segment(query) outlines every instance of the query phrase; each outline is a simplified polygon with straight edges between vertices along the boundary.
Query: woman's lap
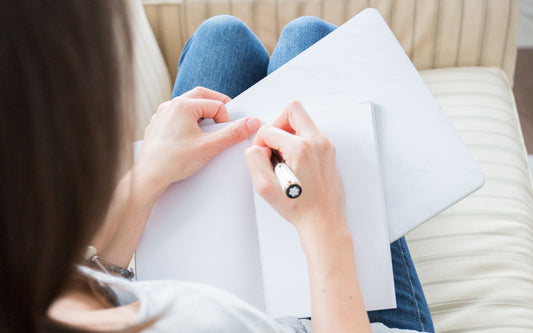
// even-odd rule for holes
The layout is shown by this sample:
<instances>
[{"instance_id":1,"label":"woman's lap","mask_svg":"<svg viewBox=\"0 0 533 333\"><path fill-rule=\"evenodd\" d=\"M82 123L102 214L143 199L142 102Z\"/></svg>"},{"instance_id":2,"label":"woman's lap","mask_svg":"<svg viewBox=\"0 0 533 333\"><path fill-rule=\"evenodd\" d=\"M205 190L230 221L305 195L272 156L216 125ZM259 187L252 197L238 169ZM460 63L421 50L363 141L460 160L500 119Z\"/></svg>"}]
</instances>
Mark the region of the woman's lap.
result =
<instances>
[{"instance_id":1,"label":"woman's lap","mask_svg":"<svg viewBox=\"0 0 533 333\"><path fill-rule=\"evenodd\" d=\"M269 57L267 50L249 28L240 20L234 17L226 15L221 15L210 18L204 22L187 42L181 54L178 66L179 70L171 97L176 97L197 86L201 86L221 92L233 98L294 57L335 29L336 26L314 17L302 17L292 21L283 30L271 57Z\"/></svg>"},{"instance_id":2,"label":"woman's lap","mask_svg":"<svg viewBox=\"0 0 533 333\"><path fill-rule=\"evenodd\" d=\"M178 96L197 86L201 86L221 92L233 98L261 79L266 76L269 59L268 52L257 38L243 22L231 16L215 16L205 21L187 42L182 53L179 63L179 69L173 91L172 97Z\"/></svg>"},{"instance_id":3,"label":"woman's lap","mask_svg":"<svg viewBox=\"0 0 533 333\"><path fill-rule=\"evenodd\" d=\"M217 16L204 22L186 44L179 62L179 69L172 97L177 96L197 86L203 86L224 93L233 98L281 66L335 29L336 26L314 17L301 17L288 24L284 29L270 59L266 50L259 40L243 22L231 16ZM401 238L390 245L392 258L396 293L397 309L373 311L368 313L371 322L380 322L392 328L399 328L430 332L434 331L429 310L412 260L405 239Z\"/></svg>"}]
</instances>

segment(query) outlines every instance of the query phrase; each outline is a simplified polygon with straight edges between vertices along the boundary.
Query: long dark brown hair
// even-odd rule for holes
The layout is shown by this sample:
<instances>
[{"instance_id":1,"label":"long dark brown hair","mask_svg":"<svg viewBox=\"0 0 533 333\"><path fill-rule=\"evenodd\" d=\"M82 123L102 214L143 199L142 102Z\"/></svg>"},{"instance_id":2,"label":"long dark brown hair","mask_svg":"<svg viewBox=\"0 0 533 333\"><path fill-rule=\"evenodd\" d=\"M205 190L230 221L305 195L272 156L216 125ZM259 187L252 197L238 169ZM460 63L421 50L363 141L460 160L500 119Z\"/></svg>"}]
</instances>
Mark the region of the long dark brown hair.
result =
<instances>
[{"instance_id":1,"label":"long dark brown hair","mask_svg":"<svg viewBox=\"0 0 533 333\"><path fill-rule=\"evenodd\" d=\"M0 332L35 332L44 331L40 323L46 322L46 312L51 303L65 287L73 275L75 264L81 257L85 248L103 219L121 168L122 152L127 140L127 118L123 114L130 108L131 76L131 46L127 15L128 0L1 0L0 5L0 265Z\"/></svg>"}]
</instances>

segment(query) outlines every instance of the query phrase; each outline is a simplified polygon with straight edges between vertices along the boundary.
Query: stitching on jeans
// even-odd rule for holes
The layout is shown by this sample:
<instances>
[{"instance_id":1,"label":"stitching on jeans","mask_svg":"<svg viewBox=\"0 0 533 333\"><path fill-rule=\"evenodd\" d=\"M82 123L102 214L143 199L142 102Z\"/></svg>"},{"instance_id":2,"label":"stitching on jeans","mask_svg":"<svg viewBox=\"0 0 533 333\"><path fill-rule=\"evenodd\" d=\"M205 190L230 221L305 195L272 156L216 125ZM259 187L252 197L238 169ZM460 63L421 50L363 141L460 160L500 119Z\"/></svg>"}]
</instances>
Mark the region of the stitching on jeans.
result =
<instances>
[{"instance_id":1,"label":"stitching on jeans","mask_svg":"<svg viewBox=\"0 0 533 333\"><path fill-rule=\"evenodd\" d=\"M418 324L423 332L425 329L421 319L421 315L420 311L416 297L412 283L412 280L408 269L406 260L404 254L403 242L398 242L398 245L400 248L401 255L403 264L406 271L409 282L409 284L413 298L415 304L417 315Z\"/></svg>"}]
</instances>

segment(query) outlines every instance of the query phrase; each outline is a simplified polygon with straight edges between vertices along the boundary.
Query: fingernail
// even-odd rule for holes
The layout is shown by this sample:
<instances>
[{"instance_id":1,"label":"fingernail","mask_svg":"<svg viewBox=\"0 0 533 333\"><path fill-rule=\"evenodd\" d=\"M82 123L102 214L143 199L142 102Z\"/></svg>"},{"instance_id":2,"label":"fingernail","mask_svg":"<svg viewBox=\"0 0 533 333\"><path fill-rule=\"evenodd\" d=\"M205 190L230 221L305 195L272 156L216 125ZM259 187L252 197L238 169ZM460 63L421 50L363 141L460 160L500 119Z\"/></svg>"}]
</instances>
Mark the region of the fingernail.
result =
<instances>
[{"instance_id":1,"label":"fingernail","mask_svg":"<svg viewBox=\"0 0 533 333\"><path fill-rule=\"evenodd\" d=\"M247 125L248 129L252 132L256 132L259 128L261 124L260 125L260 121L256 118L251 118L247 120Z\"/></svg>"}]
</instances>

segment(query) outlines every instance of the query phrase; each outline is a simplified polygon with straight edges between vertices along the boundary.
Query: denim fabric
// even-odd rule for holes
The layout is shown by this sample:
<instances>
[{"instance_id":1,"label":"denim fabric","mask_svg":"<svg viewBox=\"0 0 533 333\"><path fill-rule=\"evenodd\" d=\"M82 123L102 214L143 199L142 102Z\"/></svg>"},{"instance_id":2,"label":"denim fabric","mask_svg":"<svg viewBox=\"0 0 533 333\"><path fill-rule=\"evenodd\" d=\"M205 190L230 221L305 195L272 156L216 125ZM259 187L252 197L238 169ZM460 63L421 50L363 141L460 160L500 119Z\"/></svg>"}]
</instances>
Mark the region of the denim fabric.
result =
<instances>
[{"instance_id":1,"label":"denim fabric","mask_svg":"<svg viewBox=\"0 0 533 333\"><path fill-rule=\"evenodd\" d=\"M391 328L398 328L407 329L424 332L434 332L433 324L428 306L413 262L406 241L403 237L390 245L393 266L395 290L397 306L395 309L374 311L368 312L369 318L371 322L380 322Z\"/></svg>"},{"instance_id":2,"label":"denim fabric","mask_svg":"<svg viewBox=\"0 0 533 333\"><path fill-rule=\"evenodd\" d=\"M201 86L221 92L233 98L266 76L269 57L267 50L249 28L240 20L234 17L226 15L213 17L203 22L187 42L182 52L178 65L179 69L173 90L172 97L178 96L197 86Z\"/></svg>"},{"instance_id":3,"label":"denim fabric","mask_svg":"<svg viewBox=\"0 0 533 333\"><path fill-rule=\"evenodd\" d=\"M179 68L173 93L173 98L197 86L203 86L224 93L233 98L284 64L335 29L336 26L314 17L300 17L289 23L282 31L278 42L270 59L266 50L259 40L243 22L231 16L216 16L205 21L188 41L182 53L179 63ZM371 322L380 322L391 328L398 328L429 332L434 332L433 326L428 306L405 240L403 237L390 245L392 257L397 303L397 309L374 311L368 313Z\"/></svg>"},{"instance_id":4,"label":"denim fabric","mask_svg":"<svg viewBox=\"0 0 533 333\"><path fill-rule=\"evenodd\" d=\"M267 74L271 73L321 39L334 30L336 26L319 18L310 16L304 16L295 19L289 23L283 28L278 41L272 54L268 67Z\"/></svg>"}]
</instances>

